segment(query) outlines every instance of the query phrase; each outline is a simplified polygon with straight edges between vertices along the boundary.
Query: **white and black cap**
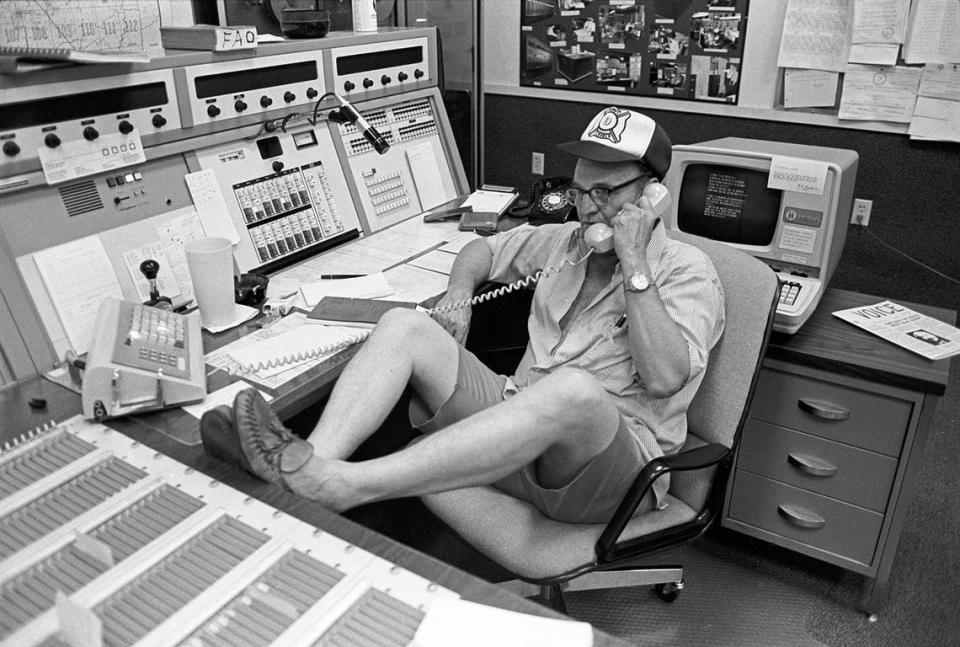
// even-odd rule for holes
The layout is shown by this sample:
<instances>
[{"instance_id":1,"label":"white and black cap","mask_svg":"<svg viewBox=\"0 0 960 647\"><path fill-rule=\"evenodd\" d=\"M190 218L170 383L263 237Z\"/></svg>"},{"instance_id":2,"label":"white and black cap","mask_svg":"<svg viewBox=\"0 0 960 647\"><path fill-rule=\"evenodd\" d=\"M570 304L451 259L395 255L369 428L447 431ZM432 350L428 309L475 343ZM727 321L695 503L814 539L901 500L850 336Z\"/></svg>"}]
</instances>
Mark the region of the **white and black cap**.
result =
<instances>
[{"instance_id":1,"label":"white and black cap","mask_svg":"<svg viewBox=\"0 0 960 647\"><path fill-rule=\"evenodd\" d=\"M575 156L599 162L614 162L641 161L652 170L659 180L662 180L670 166L672 155L672 143L663 128L652 119L638 112L617 107L608 107L597 114L583 132L579 140L559 144L557 148Z\"/></svg>"}]
</instances>

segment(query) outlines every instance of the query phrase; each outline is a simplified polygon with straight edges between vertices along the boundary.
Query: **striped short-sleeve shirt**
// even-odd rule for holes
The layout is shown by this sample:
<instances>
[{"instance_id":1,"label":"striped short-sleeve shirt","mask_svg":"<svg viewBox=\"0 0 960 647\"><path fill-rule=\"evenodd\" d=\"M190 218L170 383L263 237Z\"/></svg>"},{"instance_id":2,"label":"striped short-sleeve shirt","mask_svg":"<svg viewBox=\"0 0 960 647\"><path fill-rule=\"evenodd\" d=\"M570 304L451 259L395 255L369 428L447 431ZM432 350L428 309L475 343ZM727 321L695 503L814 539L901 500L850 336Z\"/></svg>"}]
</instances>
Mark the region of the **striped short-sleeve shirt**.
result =
<instances>
[{"instance_id":1,"label":"striped short-sleeve shirt","mask_svg":"<svg viewBox=\"0 0 960 647\"><path fill-rule=\"evenodd\" d=\"M626 326L617 325L627 308L619 263L609 283L578 316L561 330L559 323L575 299L584 282L587 264L573 265L585 254L578 222L557 225L521 226L486 239L493 255L490 280L510 283L549 267L537 284L528 321L529 341L523 357L511 380L519 390L563 366L582 369L596 377L608 392L636 438L646 462L657 456L676 453L685 442L687 409L701 381L710 350L719 339L724 325L724 299L721 285L710 260L700 249L668 238L660 226L653 231L647 252L651 277L671 318L677 323L688 346L689 374L686 384L670 398L650 397L637 377L630 351ZM669 483L660 478L654 486L657 501L661 502Z\"/></svg>"}]
</instances>

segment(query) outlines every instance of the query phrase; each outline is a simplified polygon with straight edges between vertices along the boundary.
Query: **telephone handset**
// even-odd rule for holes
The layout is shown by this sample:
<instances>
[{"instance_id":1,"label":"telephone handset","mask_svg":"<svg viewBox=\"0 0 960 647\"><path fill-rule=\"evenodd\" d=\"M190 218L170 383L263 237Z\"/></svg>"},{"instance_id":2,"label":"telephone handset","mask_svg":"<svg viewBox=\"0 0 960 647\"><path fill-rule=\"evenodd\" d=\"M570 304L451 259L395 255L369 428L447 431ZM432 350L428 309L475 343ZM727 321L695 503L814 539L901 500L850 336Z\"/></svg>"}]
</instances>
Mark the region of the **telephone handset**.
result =
<instances>
[{"instance_id":1,"label":"telephone handset","mask_svg":"<svg viewBox=\"0 0 960 647\"><path fill-rule=\"evenodd\" d=\"M590 248L598 253L610 253L613 249L613 231L609 226L603 223L596 223L588 227L584 235L584 241ZM658 219L665 213L670 204L670 196L666 186L660 183L654 182L649 184L644 188L643 195L651 202L652 208Z\"/></svg>"}]
</instances>

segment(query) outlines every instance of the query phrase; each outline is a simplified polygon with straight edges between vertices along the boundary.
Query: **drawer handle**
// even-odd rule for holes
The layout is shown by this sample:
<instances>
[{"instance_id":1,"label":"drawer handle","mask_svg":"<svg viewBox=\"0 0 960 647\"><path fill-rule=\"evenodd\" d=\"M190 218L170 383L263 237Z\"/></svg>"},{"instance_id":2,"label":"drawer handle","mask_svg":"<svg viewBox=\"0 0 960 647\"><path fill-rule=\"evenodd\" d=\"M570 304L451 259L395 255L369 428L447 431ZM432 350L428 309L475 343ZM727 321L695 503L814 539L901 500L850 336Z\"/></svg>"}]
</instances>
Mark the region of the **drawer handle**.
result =
<instances>
[{"instance_id":1,"label":"drawer handle","mask_svg":"<svg viewBox=\"0 0 960 647\"><path fill-rule=\"evenodd\" d=\"M849 418L850 414L850 410L822 401L802 398L798 400L798 407L802 410L816 417L828 420L845 420Z\"/></svg>"},{"instance_id":2,"label":"drawer handle","mask_svg":"<svg viewBox=\"0 0 960 647\"><path fill-rule=\"evenodd\" d=\"M813 476L822 477L829 477L835 475L839 469L836 466L822 459L806 455L789 453L788 456L788 462L794 467L800 471Z\"/></svg>"},{"instance_id":3,"label":"drawer handle","mask_svg":"<svg viewBox=\"0 0 960 647\"><path fill-rule=\"evenodd\" d=\"M817 529L821 528L826 525L826 520L808 511L792 506L778 505L778 513L796 526L804 528Z\"/></svg>"}]
</instances>

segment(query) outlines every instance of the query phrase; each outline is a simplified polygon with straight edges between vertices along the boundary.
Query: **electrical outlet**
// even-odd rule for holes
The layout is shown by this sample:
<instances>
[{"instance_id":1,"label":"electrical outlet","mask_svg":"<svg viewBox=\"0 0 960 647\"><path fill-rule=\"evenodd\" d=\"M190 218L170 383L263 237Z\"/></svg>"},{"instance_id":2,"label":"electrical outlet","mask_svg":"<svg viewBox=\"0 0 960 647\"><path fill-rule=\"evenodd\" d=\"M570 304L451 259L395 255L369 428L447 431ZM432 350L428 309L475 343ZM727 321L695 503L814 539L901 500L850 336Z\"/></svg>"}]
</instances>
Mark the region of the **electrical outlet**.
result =
<instances>
[{"instance_id":1,"label":"electrical outlet","mask_svg":"<svg viewBox=\"0 0 960 647\"><path fill-rule=\"evenodd\" d=\"M544 168L545 158L544 153L534 152L532 154L532 173L536 175L544 175Z\"/></svg>"},{"instance_id":2,"label":"electrical outlet","mask_svg":"<svg viewBox=\"0 0 960 647\"><path fill-rule=\"evenodd\" d=\"M872 200L862 199L855 199L850 222L853 224L866 227L869 222L872 209Z\"/></svg>"}]
</instances>

